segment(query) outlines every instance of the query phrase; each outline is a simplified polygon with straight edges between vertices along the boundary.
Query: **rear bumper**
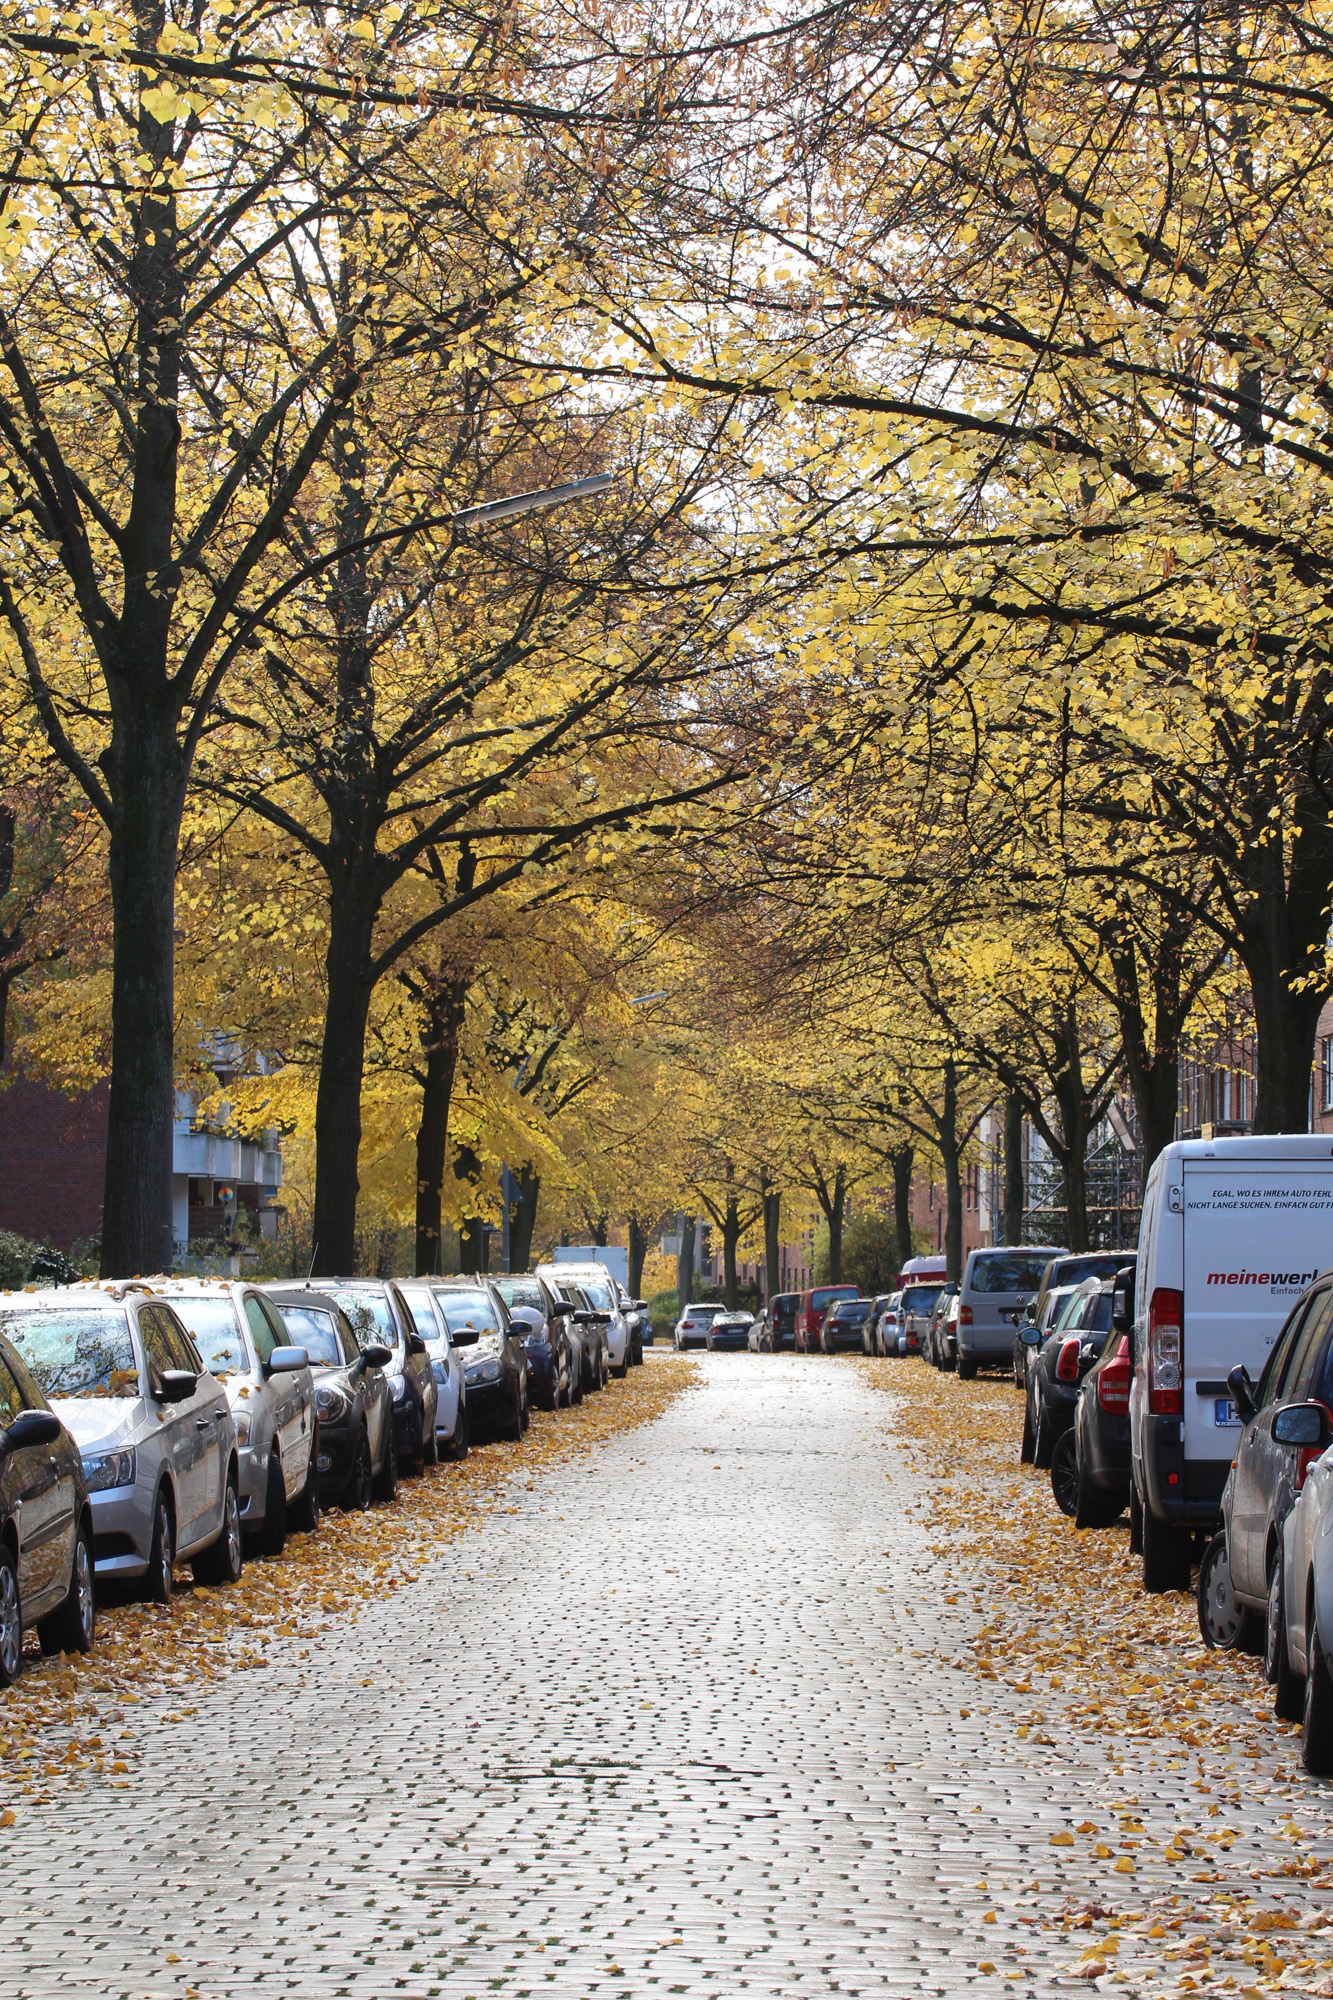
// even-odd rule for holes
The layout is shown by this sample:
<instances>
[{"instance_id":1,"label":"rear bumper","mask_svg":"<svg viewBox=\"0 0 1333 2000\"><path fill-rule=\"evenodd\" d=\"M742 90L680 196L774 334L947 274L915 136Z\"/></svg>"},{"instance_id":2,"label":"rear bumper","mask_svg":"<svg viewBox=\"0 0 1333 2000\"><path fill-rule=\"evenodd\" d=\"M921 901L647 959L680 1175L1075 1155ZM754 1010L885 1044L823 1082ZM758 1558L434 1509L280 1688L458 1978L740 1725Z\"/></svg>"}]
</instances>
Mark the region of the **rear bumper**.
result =
<instances>
[{"instance_id":1,"label":"rear bumper","mask_svg":"<svg viewBox=\"0 0 1333 2000\"><path fill-rule=\"evenodd\" d=\"M959 1355L983 1361L1012 1358L1015 1330L1013 1326L1003 1324L996 1327L974 1325L956 1327L956 1344Z\"/></svg>"},{"instance_id":2,"label":"rear bumper","mask_svg":"<svg viewBox=\"0 0 1333 2000\"><path fill-rule=\"evenodd\" d=\"M1158 1520L1185 1527L1205 1529L1214 1527L1220 1519L1221 1496L1230 1470L1230 1458L1186 1459L1183 1441L1183 1418L1150 1416L1141 1419L1137 1470L1144 1504Z\"/></svg>"}]
</instances>

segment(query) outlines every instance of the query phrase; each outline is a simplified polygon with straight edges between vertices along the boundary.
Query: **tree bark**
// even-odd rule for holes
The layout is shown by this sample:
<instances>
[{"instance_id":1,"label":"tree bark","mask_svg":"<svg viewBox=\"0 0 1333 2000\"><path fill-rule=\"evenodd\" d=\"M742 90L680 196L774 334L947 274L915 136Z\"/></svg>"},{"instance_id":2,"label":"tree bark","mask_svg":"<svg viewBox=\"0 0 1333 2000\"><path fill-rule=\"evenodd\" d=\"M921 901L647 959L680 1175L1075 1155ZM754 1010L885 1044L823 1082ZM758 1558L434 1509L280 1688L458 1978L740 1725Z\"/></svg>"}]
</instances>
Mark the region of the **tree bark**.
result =
<instances>
[{"instance_id":1,"label":"tree bark","mask_svg":"<svg viewBox=\"0 0 1333 2000\"><path fill-rule=\"evenodd\" d=\"M846 1181L844 1164L839 1163L835 1174L833 1188L829 1188L822 1170L816 1164L814 1176L815 1191L828 1228L829 1238L829 1283L835 1285L842 1283L843 1226L845 1213Z\"/></svg>"},{"instance_id":2,"label":"tree bark","mask_svg":"<svg viewBox=\"0 0 1333 2000\"><path fill-rule=\"evenodd\" d=\"M511 1177L518 1197L510 1202L509 1223L510 1271L523 1272L530 1268L532 1242L537 1214L541 1183L539 1174L529 1161Z\"/></svg>"},{"instance_id":3,"label":"tree bark","mask_svg":"<svg viewBox=\"0 0 1333 2000\"><path fill-rule=\"evenodd\" d=\"M1003 1200L1002 1237L1005 1244L1015 1245L1022 1242L1025 1205L1023 1150L1023 1130L1024 1110L1021 1096L1011 1091L1005 1095L1003 1137Z\"/></svg>"},{"instance_id":4,"label":"tree bark","mask_svg":"<svg viewBox=\"0 0 1333 2000\"><path fill-rule=\"evenodd\" d=\"M734 1193L728 1195L722 1225L724 1269L724 1297L729 1310L736 1311L739 1301L736 1252L741 1229L738 1200Z\"/></svg>"},{"instance_id":5,"label":"tree bark","mask_svg":"<svg viewBox=\"0 0 1333 2000\"><path fill-rule=\"evenodd\" d=\"M1057 1058L1053 1078L1063 1145L1063 1172L1069 1250L1085 1251L1090 1247L1087 1208L1086 1158L1090 1108L1083 1084L1080 1037L1075 1009L1071 1000L1056 1033Z\"/></svg>"},{"instance_id":6,"label":"tree bark","mask_svg":"<svg viewBox=\"0 0 1333 2000\"><path fill-rule=\"evenodd\" d=\"M911 1192L915 1154L914 1147L909 1143L895 1149L892 1158L894 1215L896 1246L899 1272L913 1254L911 1211Z\"/></svg>"},{"instance_id":7,"label":"tree bark","mask_svg":"<svg viewBox=\"0 0 1333 2000\"><path fill-rule=\"evenodd\" d=\"M426 1055L416 1149L415 1271L419 1276L441 1273L441 1227L442 1191L447 1152L449 1117L468 982L460 978L433 985L426 999L421 1036Z\"/></svg>"},{"instance_id":8,"label":"tree bark","mask_svg":"<svg viewBox=\"0 0 1333 2000\"><path fill-rule=\"evenodd\" d=\"M1333 840L1320 815L1307 806L1297 814L1299 835L1292 843L1289 878L1281 840L1275 839L1246 853L1251 900L1239 923L1238 953L1249 974L1254 1006L1257 1080L1254 1126L1255 1133L1305 1132L1309 1125L1309 1096L1318 1018L1329 991L1321 975L1306 991L1294 991L1292 981L1315 969L1321 972L1328 928L1329 884L1333 879Z\"/></svg>"},{"instance_id":9,"label":"tree bark","mask_svg":"<svg viewBox=\"0 0 1333 2000\"><path fill-rule=\"evenodd\" d=\"M763 1218L765 1250L765 1300L770 1300L779 1294L781 1288L780 1227L781 1195L779 1190L771 1186L767 1172L762 1175Z\"/></svg>"},{"instance_id":10,"label":"tree bark","mask_svg":"<svg viewBox=\"0 0 1333 2000\"><path fill-rule=\"evenodd\" d=\"M642 1295L643 1271L647 1248L647 1230L637 1216L631 1215L628 1219L628 1291L633 1299Z\"/></svg>"},{"instance_id":11,"label":"tree bark","mask_svg":"<svg viewBox=\"0 0 1333 2000\"><path fill-rule=\"evenodd\" d=\"M696 1224L693 1214L682 1213L680 1217L681 1238L677 1261L677 1287L678 1309L683 1312L692 1297L694 1275Z\"/></svg>"},{"instance_id":12,"label":"tree bark","mask_svg":"<svg viewBox=\"0 0 1333 2000\"><path fill-rule=\"evenodd\" d=\"M337 882L329 903L330 932L326 958L326 1007L316 1102L315 1191L313 1222L313 1275L320 1277L351 1274L356 1269L356 1219L359 1178L358 1168L365 1041L371 993L370 970L374 912L345 882Z\"/></svg>"},{"instance_id":13,"label":"tree bark","mask_svg":"<svg viewBox=\"0 0 1333 2000\"><path fill-rule=\"evenodd\" d=\"M955 1059L951 1056L944 1061L941 1109L938 1124L940 1150L945 1186L944 1252L946 1261L946 1281L957 1285L961 1280L962 1256L962 1202L961 1149L958 1136L957 1073Z\"/></svg>"}]
</instances>

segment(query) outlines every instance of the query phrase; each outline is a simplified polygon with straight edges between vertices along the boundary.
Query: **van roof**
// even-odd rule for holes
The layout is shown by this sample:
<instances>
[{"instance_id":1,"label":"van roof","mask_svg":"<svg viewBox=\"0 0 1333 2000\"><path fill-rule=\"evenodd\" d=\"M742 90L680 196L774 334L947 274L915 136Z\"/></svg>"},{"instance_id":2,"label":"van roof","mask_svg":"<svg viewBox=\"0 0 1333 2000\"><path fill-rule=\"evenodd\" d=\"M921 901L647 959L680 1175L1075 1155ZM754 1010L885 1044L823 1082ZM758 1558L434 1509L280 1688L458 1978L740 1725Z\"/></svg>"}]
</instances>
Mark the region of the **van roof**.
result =
<instances>
[{"instance_id":1,"label":"van roof","mask_svg":"<svg viewBox=\"0 0 1333 2000\"><path fill-rule=\"evenodd\" d=\"M1296 1133L1181 1140L1175 1141L1162 1150L1154 1167L1163 1159L1182 1160L1228 1159L1247 1160L1278 1159L1333 1159L1333 1133Z\"/></svg>"}]
</instances>

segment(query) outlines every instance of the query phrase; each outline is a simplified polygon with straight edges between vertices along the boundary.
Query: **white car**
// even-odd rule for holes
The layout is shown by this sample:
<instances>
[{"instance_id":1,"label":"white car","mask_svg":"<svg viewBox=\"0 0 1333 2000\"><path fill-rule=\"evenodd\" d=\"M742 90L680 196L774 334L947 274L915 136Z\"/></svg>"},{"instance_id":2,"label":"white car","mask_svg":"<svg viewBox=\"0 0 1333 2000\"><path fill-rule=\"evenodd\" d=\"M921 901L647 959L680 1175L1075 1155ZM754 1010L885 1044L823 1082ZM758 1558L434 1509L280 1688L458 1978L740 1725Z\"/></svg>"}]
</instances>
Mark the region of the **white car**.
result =
<instances>
[{"instance_id":1,"label":"white car","mask_svg":"<svg viewBox=\"0 0 1333 2000\"><path fill-rule=\"evenodd\" d=\"M608 1365L612 1373L623 1378L629 1367L630 1327L621 1306L616 1285L605 1267L599 1264L561 1263L538 1266L535 1275L557 1286L568 1284L576 1287L595 1311L608 1314L605 1330Z\"/></svg>"},{"instance_id":2,"label":"white car","mask_svg":"<svg viewBox=\"0 0 1333 2000\"><path fill-rule=\"evenodd\" d=\"M692 1302L683 1311L674 1328L673 1341L676 1349L681 1352L693 1344L707 1346L709 1332L713 1320L725 1312L724 1304L714 1302L710 1303Z\"/></svg>"},{"instance_id":3,"label":"white car","mask_svg":"<svg viewBox=\"0 0 1333 2000\"><path fill-rule=\"evenodd\" d=\"M1318 1402L1285 1405L1272 1418L1274 1440L1294 1448L1298 1497L1284 1525L1280 1585L1270 1592L1265 1651L1266 1676L1275 1683L1278 1715L1294 1719L1299 1700L1303 1719L1302 1756L1306 1769L1317 1775L1333 1774L1333 1455L1329 1411Z\"/></svg>"},{"instance_id":4,"label":"white car","mask_svg":"<svg viewBox=\"0 0 1333 2000\"><path fill-rule=\"evenodd\" d=\"M435 1427L440 1457L459 1462L467 1456L469 1446L465 1375L462 1358L450 1337L442 1301L428 1280L400 1281L400 1286L430 1355L437 1388Z\"/></svg>"}]
</instances>

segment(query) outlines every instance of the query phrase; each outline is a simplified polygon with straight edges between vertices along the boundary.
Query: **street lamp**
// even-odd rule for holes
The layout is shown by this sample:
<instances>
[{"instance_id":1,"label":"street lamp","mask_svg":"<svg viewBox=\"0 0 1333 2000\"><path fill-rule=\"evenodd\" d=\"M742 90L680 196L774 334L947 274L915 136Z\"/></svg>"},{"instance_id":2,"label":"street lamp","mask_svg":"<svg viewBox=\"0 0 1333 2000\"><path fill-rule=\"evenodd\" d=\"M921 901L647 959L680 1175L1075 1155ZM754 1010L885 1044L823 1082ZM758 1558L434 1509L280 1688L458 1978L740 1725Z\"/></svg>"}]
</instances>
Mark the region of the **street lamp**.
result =
<instances>
[{"instance_id":1,"label":"street lamp","mask_svg":"<svg viewBox=\"0 0 1333 2000\"><path fill-rule=\"evenodd\" d=\"M608 491L614 482L613 474L606 473L477 505L460 511L453 516L456 526L468 526L501 520L545 508L593 496Z\"/></svg>"}]
</instances>

